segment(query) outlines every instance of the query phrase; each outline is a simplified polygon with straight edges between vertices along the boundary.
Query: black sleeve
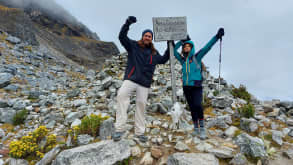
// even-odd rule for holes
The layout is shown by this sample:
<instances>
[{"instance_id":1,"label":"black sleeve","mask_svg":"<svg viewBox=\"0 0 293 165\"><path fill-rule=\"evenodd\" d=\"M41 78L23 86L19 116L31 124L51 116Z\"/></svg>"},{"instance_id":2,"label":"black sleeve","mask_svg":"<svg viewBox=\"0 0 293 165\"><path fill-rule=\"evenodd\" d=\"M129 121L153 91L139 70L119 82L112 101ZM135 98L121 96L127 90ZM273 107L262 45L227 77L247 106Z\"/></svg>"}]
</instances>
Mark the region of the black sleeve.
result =
<instances>
[{"instance_id":1,"label":"black sleeve","mask_svg":"<svg viewBox=\"0 0 293 165\"><path fill-rule=\"evenodd\" d=\"M163 56L161 56L157 51L157 55L156 55L158 59L158 62L156 63L160 64L164 64L168 61L170 56L169 49L167 48Z\"/></svg>"},{"instance_id":2,"label":"black sleeve","mask_svg":"<svg viewBox=\"0 0 293 165\"><path fill-rule=\"evenodd\" d=\"M127 35L129 30L129 25L125 23L121 28L119 35L119 38L120 42L127 51L130 51L132 40L129 39Z\"/></svg>"}]
</instances>

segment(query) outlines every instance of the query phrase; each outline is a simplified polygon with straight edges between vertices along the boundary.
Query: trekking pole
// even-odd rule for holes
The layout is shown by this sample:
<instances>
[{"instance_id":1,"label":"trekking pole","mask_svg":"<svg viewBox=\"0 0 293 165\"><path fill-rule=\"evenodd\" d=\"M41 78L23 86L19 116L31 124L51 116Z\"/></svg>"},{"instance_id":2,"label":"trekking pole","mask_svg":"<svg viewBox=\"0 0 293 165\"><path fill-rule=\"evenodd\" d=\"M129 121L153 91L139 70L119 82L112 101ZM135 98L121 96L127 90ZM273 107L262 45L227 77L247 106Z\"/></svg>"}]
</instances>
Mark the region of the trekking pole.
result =
<instances>
[{"instance_id":1,"label":"trekking pole","mask_svg":"<svg viewBox=\"0 0 293 165\"><path fill-rule=\"evenodd\" d=\"M220 38L220 49L219 62L219 71L218 84L218 91L220 95L220 87L221 75L220 77L221 73L221 58L222 44L222 38Z\"/></svg>"}]
</instances>

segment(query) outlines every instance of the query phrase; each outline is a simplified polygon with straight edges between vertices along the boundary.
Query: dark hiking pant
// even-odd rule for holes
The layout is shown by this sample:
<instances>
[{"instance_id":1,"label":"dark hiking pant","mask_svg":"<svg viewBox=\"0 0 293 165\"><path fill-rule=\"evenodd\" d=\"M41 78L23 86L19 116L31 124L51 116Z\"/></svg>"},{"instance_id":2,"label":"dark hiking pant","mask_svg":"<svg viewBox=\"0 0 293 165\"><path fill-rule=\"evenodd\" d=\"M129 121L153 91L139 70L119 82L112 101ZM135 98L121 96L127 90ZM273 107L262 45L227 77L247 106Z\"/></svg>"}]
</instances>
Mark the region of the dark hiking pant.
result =
<instances>
[{"instance_id":1,"label":"dark hiking pant","mask_svg":"<svg viewBox=\"0 0 293 165\"><path fill-rule=\"evenodd\" d=\"M203 114L202 99L202 95L203 89L202 87L188 86L183 86L183 88L184 94L188 103L191 113L192 119L194 123L195 127L198 127L198 123L200 123L200 126L203 127L203 122L204 118Z\"/></svg>"}]
</instances>

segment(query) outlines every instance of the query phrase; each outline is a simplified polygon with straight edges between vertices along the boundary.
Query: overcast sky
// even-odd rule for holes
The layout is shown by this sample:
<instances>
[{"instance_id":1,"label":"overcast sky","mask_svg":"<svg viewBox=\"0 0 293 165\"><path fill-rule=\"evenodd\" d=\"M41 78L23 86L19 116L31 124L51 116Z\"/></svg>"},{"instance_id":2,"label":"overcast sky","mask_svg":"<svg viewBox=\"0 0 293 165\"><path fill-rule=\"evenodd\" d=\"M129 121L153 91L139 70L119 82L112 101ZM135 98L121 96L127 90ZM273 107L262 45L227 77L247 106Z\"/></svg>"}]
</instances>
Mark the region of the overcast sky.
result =
<instances>
[{"instance_id":1,"label":"overcast sky","mask_svg":"<svg viewBox=\"0 0 293 165\"><path fill-rule=\"evenodd\" d=\"M125 50L118 41L118 34L121 26L129 15L133 15L137 17L137 23L131 26L129 33L129 37L136 40L140 39L142 30L148 28L152 28L152 17L165 17L186 16L188 32L195 43L195 48L198 50L204 46L216 33L219 27L224 27L226 32L223 39L222 58L222 74L229 84L233 84L238 87L240 84L244 84L253 95L262 100L279 99L293 101L293 56L292 52L293 46L293 0L223 0L219 1L211 0L175 0L150 0L146 1L136 0L55 0L61 5L81 22L97 33L101 40L106 41L114 41L122 53ZM219 43L217 43L203 60L214 77L218 76ZM166 46L166 43L154 43L162 54Z\"/></svg>"}]
</instances>

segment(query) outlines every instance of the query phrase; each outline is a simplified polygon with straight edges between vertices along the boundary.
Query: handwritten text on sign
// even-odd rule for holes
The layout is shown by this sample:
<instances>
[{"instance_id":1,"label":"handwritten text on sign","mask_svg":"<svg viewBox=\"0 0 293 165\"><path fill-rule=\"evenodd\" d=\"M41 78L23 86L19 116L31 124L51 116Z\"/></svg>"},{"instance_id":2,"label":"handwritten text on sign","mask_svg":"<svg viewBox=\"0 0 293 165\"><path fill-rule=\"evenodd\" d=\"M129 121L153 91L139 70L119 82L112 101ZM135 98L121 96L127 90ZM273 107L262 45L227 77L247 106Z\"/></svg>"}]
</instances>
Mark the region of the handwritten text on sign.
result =
<instances>
[{"instance_id":1,"label":"handwritten text on sign","mask_svg":"<svg viewBox=\"0 0 293 165\"><path fill-rule=\"evenodd\" d=\"M153 20L153 25L154 37L155 41L159 41L178 40L185 39L187 36L187 28L186 17L154 17Z\"/></svg>"}]
</instances>

